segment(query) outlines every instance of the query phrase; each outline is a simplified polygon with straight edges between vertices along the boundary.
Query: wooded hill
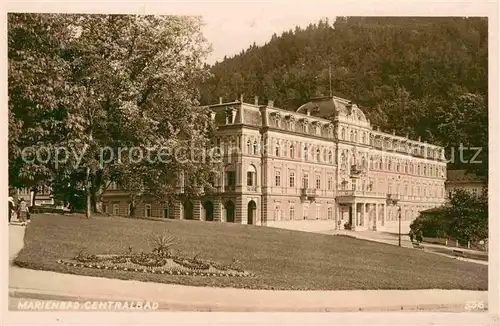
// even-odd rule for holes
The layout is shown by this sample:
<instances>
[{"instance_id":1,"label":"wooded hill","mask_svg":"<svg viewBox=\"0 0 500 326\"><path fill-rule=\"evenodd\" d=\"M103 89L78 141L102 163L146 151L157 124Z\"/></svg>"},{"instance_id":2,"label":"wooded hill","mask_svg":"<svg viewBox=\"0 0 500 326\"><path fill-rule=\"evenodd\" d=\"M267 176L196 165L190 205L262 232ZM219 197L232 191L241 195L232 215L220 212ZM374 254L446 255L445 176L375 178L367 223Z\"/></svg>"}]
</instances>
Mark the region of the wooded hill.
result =
<instances>
[{"instance_id":1,"label":"wooded hill","mask_svg":"<svg viewBox=\"0 0 500 326\"><path fill-rule=\"evenodd\" d=\"M488 89L488 31L487 18L349 17L338 17L332 25L327 19L304 28L297 27L279 36L275 34L268 43L262 46L252 45L246 50L209 67L213 75L202 87L202 104L217 104L219 96L230 102L243 93L250 103L256 94L264 104L269 99L274 100L277 107L293 110L313 97L329 95L329 66L331 70L332 91L334 95L350 99L362 108L374 126L378 126L383 130L416 139L420 137L426 141L446 146L450 161L454 152L454 162L450 162L450 167L462 167L487 175L488 113L487 97ZM463 150L464 162L459 161L459 145L466 147L482 147L482 151L474 160L483 162L478 164L467 162L478 150Z\"/></svg>"}]
</instances>

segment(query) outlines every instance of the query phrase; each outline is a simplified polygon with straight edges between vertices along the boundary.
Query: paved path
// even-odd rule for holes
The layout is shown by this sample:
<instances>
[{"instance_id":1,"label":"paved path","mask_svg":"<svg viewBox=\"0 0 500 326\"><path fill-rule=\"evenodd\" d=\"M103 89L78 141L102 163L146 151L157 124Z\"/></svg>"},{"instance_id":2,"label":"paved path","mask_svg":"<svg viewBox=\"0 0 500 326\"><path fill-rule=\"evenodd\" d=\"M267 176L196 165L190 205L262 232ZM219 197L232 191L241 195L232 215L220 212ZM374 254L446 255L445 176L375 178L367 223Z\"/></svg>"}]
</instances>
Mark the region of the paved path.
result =
<instances>
[{"instance_id":1,"label":"paved path","mask_svg":"<svg viewBox=\"0 0 500 326\"><path fill-rule=\"evenodd\" d=\"M85 301L89 300L120 301L158 301L160 310L191 311L357 311L424 310L463 311L466 301L488 301L487 291L441 290L385 290L325 291L274 291L225 288L197 287L92 277L24 269L11 266L9 272L9 293L11 300L9 305L13 310L18 299L57 300L72 300ZM10 249L10 258L14 258L23 245L22 239L24 227L10 225L9 230Z\"/></svg>"},{"instance_id":2,"label":"paved path","mask_svg":"<svg viewBox=\"0 0 500 326\"><path fill-rule=\"evenodd\" d=\"M287 229L308 232L336 235L344 235L354 237L359 239L394 245L398 245L398 236L395 234L385 232L369 231L358 231L334 230L334 226L331 220L318 220L316 221L290 221L268 222L268 226L271 227ZM450 252L450 254L443 253L430 250L426 252L460 260L471 262L479 264L488 265L487 261L458 257L456 257L451 253L454 248L436 244L423 243L424 248L437 248L444 249ZM412 248L413 246L408 236L406 234L401 236L401 246L403 247ZM461 251L479 254L484 254L484 252L460 248Z\"/></svg>"}]
</instances>

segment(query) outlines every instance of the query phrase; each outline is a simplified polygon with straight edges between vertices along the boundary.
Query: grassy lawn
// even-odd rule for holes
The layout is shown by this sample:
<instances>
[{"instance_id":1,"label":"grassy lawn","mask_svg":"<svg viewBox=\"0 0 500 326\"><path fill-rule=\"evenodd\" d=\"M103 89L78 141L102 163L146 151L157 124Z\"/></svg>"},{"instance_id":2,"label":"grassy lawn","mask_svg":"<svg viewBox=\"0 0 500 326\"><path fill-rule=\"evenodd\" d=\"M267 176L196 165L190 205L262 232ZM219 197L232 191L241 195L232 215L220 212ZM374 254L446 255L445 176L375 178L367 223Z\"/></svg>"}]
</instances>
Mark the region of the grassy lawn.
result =
<instances>
[{"instance_id":1,"label":"grassy lawn","mask_svg":"<svg viewBox=\"0 0 500 326\"><path fill-rule=\"evenodd\" d=\"M15 262L23 267L84 275L200 286L239 287L258 289L333 290L370 289L424 289L429 288L486 290L488 267L411 249L345 237L318 234L257 226L210 222L171 220L158 221L122 218L98 217L88 220L74 216L35 215L26 230L25 245ZM148 240L149 235L169 229L177 238L175 249L187 255L199 254L202 258L228 264L235 258L240 261L243 269L256 274L256 278L189 276L176 276L72 267L58 264L56 260L74 258L82 248L94 254L113 254L126 253L130 245L135 252L151 250Z\"/></svg>"}]
</instances>

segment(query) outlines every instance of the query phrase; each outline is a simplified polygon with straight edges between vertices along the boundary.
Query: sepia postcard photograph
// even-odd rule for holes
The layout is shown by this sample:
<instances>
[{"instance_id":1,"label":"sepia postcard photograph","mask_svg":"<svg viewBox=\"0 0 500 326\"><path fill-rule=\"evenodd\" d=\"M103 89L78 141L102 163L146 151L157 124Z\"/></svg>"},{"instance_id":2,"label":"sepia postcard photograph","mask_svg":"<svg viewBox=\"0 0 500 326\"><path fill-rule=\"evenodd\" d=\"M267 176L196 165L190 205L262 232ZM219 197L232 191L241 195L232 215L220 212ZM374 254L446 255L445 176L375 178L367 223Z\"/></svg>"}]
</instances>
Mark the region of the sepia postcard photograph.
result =
<instances>
[{"instance_id":1,"label":"sepia postcard photograph","mask_svg":"<svg viewBox=\"0 0 500 326\"><path fill-rule=\"evenodd\" d=\"M117 324L361 324L417 324L492 325L498 323L498 192L492 172L498 152L498 56L498 2L304 2L201 2L9 3L4 13L4 169L5 216L2 229L4 274L3 325Z\"/></svg>"}]
</instances>

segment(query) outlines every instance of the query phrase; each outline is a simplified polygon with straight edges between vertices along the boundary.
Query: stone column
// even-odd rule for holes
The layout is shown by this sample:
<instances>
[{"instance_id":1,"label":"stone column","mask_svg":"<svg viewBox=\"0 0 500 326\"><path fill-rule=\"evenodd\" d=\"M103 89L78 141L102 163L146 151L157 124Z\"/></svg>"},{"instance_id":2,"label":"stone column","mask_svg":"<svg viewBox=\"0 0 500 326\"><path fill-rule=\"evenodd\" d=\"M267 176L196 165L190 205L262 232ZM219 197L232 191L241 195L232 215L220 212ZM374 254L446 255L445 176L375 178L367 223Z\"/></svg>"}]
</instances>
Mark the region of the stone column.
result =
<instances>
[{"instance_id":1,"label":"stone column","mask_svg":"<svg viewBox=\"0 0 500 326\"><path fill-rule=\"evenodd\" d=\"M240 196L236 198L235 209L235 223L243 224L247 224L247 205L243 199L244 198Z\"/></svg>"},{"instance_id":2,"label":"stone column","mask_svg":"<svg viewBox=\"0 0 500 326\"><path fill-rule=\"evenodd\" d=\"M384 226L385 224L386 219L387 221L387 204L382 204L383 206L383 211L381 225Z\"/></svg>"},{"instance_id":3,"label":"stone column","mask_svg":"<svg viewBox=\"0 0 500 326\"><path fill-rule=\"evenodd\" d=\"M375 216L374 229L376 232L377 228L379 221L379 206L378 204L374 204L375 208Z\"/></svg>"},{"instance_id":4,"label":"stone column","mask_svg":"<svg viewBox=\"0 0 500 326\"><path fill-rule=\"evenodd\" d=\"M193 200L193 219L196 220L204 220L204 217L202 213L202 205L200 200Z\"/></svg>"},{"instance_id":5,"label":"stone column","mask_svg":"<svg viewBox=\"0 0 500 326\"><path fill-rule=\"evenodd\" d=\"M336 204L335 207L335 215L334 219L335 223L335 230L338 230L339 228L339 223L341 216L341 212L340 205Z\"/></svg>"},{"instance_id":6,"label":"stone column","mask_svg":"<svg viewBox=\"0 0 500 326\"><path fill-rule=\"evenodd\" d=\"M182 203L178 200L177 199L174 203L174 210L173 215L174 219L183 219L183 208Z\"/></svg>"},{"instance_id":7,"label":"stone column","mask_svg":"<svg viewBox=\"0 0 500 326\"><path fill-rule=\"evenodd\" d=\"M362 218L360 222L361 222L360 224L364 227L368 226L366 225L367 221L367 212L366 208L367 204L365 203L363 203L362 206L363 207L362 212Z\"/></svg>"},{"instance_id":8,"label":"stone column","mask_svg":"<svg viewBox=\"0 0 500 326\"><path fill-rule=\"evenodd\" d=\"M218 199L217 199L213 201L214 209L214 213L213 211L214 217L214 221L221 222L222 220L222 205L220 200Z\"/></svg>"},{"instance_id":9,"label":"stone column","mask_svg":"<svg viewBox=\"0 0 500 326\"><path fill-rule=\"evenodd\" d=\"M352 222L351 229L354 230L355 230L357 223L357 204L355 201L352 205Z\"/></svg>"}]
</instances>

